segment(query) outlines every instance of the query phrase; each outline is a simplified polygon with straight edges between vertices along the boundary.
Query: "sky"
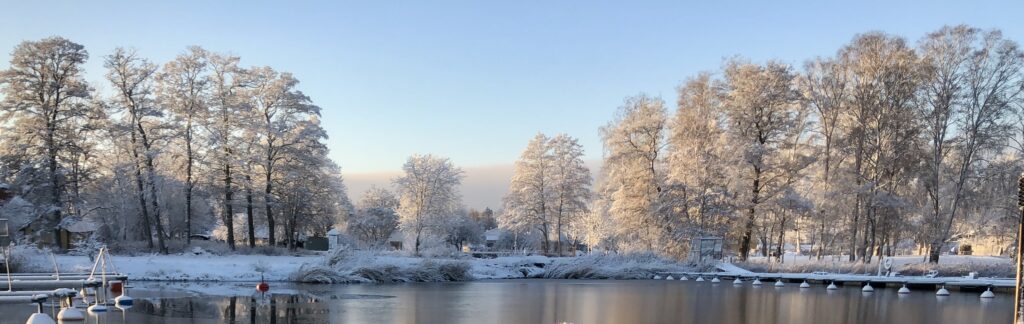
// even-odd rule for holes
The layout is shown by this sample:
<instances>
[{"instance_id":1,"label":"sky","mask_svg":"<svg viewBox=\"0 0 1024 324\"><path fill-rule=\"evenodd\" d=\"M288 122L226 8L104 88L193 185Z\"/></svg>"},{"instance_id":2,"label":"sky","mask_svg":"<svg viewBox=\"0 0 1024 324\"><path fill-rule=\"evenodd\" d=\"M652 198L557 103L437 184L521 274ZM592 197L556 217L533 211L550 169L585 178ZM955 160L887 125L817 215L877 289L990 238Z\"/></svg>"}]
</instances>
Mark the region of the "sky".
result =
<instances>
[{"instance_id":1,"label":"sky","mask_svg":"<svg viewBox=\"0 0 1024 324\"><path fill-rule=\"evenodd\" d=\"M88 81L103 83L102 57L118 46L131 47L154 62L166 62L191 45L240 56L245 66L268 66L293 73L301 82L299 87L321 107L332 158L341 166L354 200L372 185L388 186L408 156L421 152L447 157L467 171L462 193L468 208L498 207L512 173L511 165L537 131L549 134L565 133L580 139L589 162L597 168L603 152L598 129L610 120L625 97L643 93L661 97L670 105L675 102L675 87L700 71L716 71L727 57L742 56L756 62L774 59L799 66L809 58L831 55L858 33L882 31L914 40L945 25L965 23L979 28L1001 28L1007 38L1024 41L1023 1L695 1L443 1L51 1L0 1L0 51L10 52L19 42L59 35L84 45L92 56L86 67ZM7 57L0 59L0 68L7 68Z\"/></svg>"}]
</instances>

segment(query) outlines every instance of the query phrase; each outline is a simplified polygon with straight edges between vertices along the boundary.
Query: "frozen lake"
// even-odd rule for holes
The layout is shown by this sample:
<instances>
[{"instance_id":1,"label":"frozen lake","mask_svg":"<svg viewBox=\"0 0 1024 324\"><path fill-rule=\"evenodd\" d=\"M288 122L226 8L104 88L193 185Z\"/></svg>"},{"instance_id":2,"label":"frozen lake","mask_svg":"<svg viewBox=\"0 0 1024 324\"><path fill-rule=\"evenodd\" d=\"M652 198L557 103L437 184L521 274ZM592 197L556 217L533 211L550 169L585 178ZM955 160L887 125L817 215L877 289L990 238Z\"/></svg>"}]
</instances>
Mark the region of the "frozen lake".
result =
<instances>
[{"instance_id":1,"label":"frozen lake","mask_svg":"<svg viewBox=\"0 0 1024 324\"><path fill-rule=\"evenodd\" d=\"M867 296L850 286L831 293L819 284L803 290L793 283L781 288L724 283L641 280L529 280L495 280L455 283L438 283L327 285L272 284L273 298L252 295L254 283L200 284L135 282L131 295L136 298L136 306L126 313L115 311L100 318L91 318L90 323L360 323L615 323L813 323L817 324L864 323L1011 323L1012 295L1003 292L990 300L981 300L978 293L953 291L951 297L937 298L932 291L918 290L907 296L898 296L895 289L879 289ZM24 323L34 306L0 305L0 323Z\"/></svg>"}]
</instances>

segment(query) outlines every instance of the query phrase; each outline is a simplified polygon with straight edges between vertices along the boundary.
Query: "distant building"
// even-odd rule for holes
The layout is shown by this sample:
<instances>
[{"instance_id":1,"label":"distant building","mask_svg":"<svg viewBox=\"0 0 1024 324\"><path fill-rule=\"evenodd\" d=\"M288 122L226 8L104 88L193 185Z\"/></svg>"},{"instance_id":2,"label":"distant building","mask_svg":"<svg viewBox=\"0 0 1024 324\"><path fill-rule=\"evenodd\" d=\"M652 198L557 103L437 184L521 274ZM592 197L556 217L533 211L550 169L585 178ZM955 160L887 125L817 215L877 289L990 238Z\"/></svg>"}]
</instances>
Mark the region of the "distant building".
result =
<instances>
[{"instance_id":1,"label":"distant building","mask_svg":"<svg viewBox=\"0 0 1024 324\"><path fill-rule=\"evenodd\" d=\"M711 260L720 260L723 256L723 239L720 237L698 237L691 240L689 256L688 257L689 261L694 262L705 262Z\"/></svg>"}]
</instances>

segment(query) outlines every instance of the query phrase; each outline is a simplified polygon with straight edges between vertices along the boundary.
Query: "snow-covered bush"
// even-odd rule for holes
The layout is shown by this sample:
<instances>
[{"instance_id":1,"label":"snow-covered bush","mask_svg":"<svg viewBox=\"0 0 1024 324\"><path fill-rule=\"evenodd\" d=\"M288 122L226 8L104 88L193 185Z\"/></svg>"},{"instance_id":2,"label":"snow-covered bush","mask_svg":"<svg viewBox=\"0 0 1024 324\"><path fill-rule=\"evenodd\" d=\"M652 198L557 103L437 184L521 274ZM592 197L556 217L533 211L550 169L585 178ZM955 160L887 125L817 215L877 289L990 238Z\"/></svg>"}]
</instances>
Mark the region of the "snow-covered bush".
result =
<instances>
[{"instance_id":1,"label":"snow-covered bush","mask_svg":"<svg viewBox=\"0 0 1024 324\"><path fill-rule=\"evenodd\" d=\"M388 256L360 251L342 251L334 252L324 257L321 263L304 265L291 276L290 280L309 283L364 283L421 282L463 281L474 279L470 273L470 263L464 260L438 259L426 259Z\"/></svg>"},{"instance_id":2,"label":"snow-covered bush","mask_svg":"<svg viewBox=\"0 0 1024 324\"><path fill-rule=\"evenodd\" d=\"M2 254L6 254L6 262L11 272L25 272L48 271L52 270L52 265L49 265L43 261L49 259L42 256L48 256L50 252L40 249L33 245L23 244L19 245L12 245L8 247L4 247ZM6 272L9 269L0 269L0 271Z\"/></svg>"},{"instance_id":3,"label":"snow-covered bush","mask_svg":"<svg viewBox=\"0 0 1024 324\"><path fill-rule=\"evenodd\" d=\"M73 248L67 252L71 255L88 256L91 262L94 260L100 249L104 247L104 244L98 241L94 235L92 235L84 240L75 243Z\"/></svg>"},{"instance_id":4,"label":"snow-covered bush","mask_svg":"<svg viewBox=\"0 0 1024 324\"><path fill-rule=\"evenodd\" d=\"M678 271L693 271L693 268L671 260L663 258L654 253L634 253L630 254L594 254L572 258L554 258L545 268L544 278L573 279L634 279L649 278L658 273Z\"/></svg>"}]
</instances>

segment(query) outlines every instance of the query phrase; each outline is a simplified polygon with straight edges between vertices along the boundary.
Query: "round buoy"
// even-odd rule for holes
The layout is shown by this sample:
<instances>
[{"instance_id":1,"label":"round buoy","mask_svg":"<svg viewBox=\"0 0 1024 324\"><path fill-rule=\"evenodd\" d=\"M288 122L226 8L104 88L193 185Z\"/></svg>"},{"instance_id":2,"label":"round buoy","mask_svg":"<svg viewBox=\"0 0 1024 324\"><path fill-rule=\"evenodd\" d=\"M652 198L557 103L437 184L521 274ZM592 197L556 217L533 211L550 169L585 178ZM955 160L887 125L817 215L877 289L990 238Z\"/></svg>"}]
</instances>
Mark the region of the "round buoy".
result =
<instances>
[{"instance_id":1,"label":"round buoy","mask_svg":"<svg viewBox=\"0 0 1024 324\"><path fill-rule=\"evenodd\" d=\"M758 279L760 278L755 278L755 279L752 283L752 285L757 286L763 285L762 284L762 282Z\"/></svg>"},{"instance_id":2,"label":"round buoy","mask_svg":"<svg viewBox=\"0 0 1024 324\"><path fill-rule=\"evenodd\" d=\"M697 279L696 277L695 281L700 282L701 282L705 281L702 276L697 276Z\"/></svg>"},{"instance_id":3,"label":"round buoy","mask_svg":"<svg viewBox=\"0 0 1024 324\"><path fill-rule=\"evenodd\" d=\"M950 296L950 292L943 286L941 286L941 288L936 292L936 296Z\"/></svg>"},{"instance_id":4,"label":"round buoy","mask_svg":"<svg viewBox=\"0 0 1024 324\"><path fill-rule=\"evenodd\" d=\"M742 280L741 279L737 277L733 282L733 284L737 284L738 285L742 284Z\"/></svg>"},{"instance_id":5,"label":"round buoy","mask_svg":"<svg viewBox=\"0 0 1024 324\"><path fill-rule=\"evenodd\" d=\"M133 306L134 302L132 297L126 295L122 295L120 296L119 296L114 299L115 303L115 307L119 308L117 309L125 310L129 309Z\"/></svg>"},{"instance_id":6,"label":"round buoy","mask_svg":"<svg viewBox=\"0 0 1024 324\"><path fill-rule=\"evenodd\" d=\"M670 275L666 277L666 280L674 280L676 279L672 276Z\"/></svg>"},{"instance_id":7,"label":"round buoy","mask_svg":"<svg viewBox=\"0 0 1024 324\"><path fill-rule=\"evenodd\" d=\"M678 279L681 281L688 281L688 278L684 275L683 275Z\"/></svg>"},{"instance_id":8,"label":"round buoy","mask_svg":"<svg viewBox=\"0 0 1024 324\"><path fill-rule=\"evenodd\" d=\"M983 298L994 298L995 296L994 292L991 291L991 288L989 288L984 292L982 293L980 297Z\"/></svg>"},{"instance_id":9,"label":"round buoy","mask_svg":"<svg viewBox=\"0 0 1024 324\"><path fill-rule=\"evenodd\" d=\"M862 292L873 292L874 290L870 283L867 283L866 285L862 287Z\"/></svg>"},{"instance_id":10,"label":"round buoy","mask_svg":"<svg viewBox=\"0 0 1024 324\"><path fill-rule=\"evenodd\" d=\"M80 321L85 319L84 315L79 309L71 307L66 307L61 309L56 318L60 321Z\"/></svg>"},{"instance_id":11,"label":"round buoy","mask_svg":"<svg viewBox=\"0 0 1024 324\"><path fill-rule=\"evenodd\" d=\"M26 324L56 324L54 320L44 313L33 313L27 320Z\"/></svg>"},{"instance_id":12,"label":"round buoy","mask_svg":"<svg viewBox=\"0 0 1024 324\"><path fill-rule=\"evenodd\" d=\"M774 286L777 287L782 287L786 285L782 279L778 279L775 283Z\"/></svg>"},{"instance_id":13,"label":"round buoy","mask_svg":"<svg viewBox=\"0 0 1024 324\"><path fill-rule=\"evenodd\" d=\"M839 288L834 284L836 283L832 282L827 286L827 290L836 290Z\"/></svg>"},{"instance_id":14,"label":"round buoy","mask_svg":"<svg viewBox=\"0 0 1024 324\"><path fill-rule=\"evenodd\" d=\"M905 295L905 294L909 294L910 292L909 288L908 288L905 283L898 291L898 294Z\"/></svg>"},{"instance_id":15,"label":"round buoy","mask_svg":"<svg viewBox=\"0 0 1024 324\"><path fill-rule=\"evenodd\" d=\"M804 281L800 284L800 288L810 288L810 285L806 280Z\"/></svg>"},{"instance_id":16,"label":"round buoy","mask_svg":"<svg viewBox=\"0 0 1024 324\"><path fill-rule=\"evenodd\" d=\"M107 307L103 305L99 304L95 304L93 305L88 307L87 310L90 313L104 313L107 311Z\"/></svg>"},{"instance_id":17,"label":"round buoy","mask_svg":"<svg viewBox=\"0 0 1024 324\"><path fill-rule=\"evenodd\" d=\"M658 280L659 280L663 278L659 275L655 275L653 278L653 279ZM261 284L263 284L262 282Z\"/></svg>"},{"instance_id":18,"label":"round buoy","mask_svg":"<svg viewBox=\"0 0 1024 324\"><path fill-rule=\"evenodd\" d=\"M720 281L720 280L717 276L715 277L710 281L713 283L719 283Z\"/></svg>"}]
</instances>

